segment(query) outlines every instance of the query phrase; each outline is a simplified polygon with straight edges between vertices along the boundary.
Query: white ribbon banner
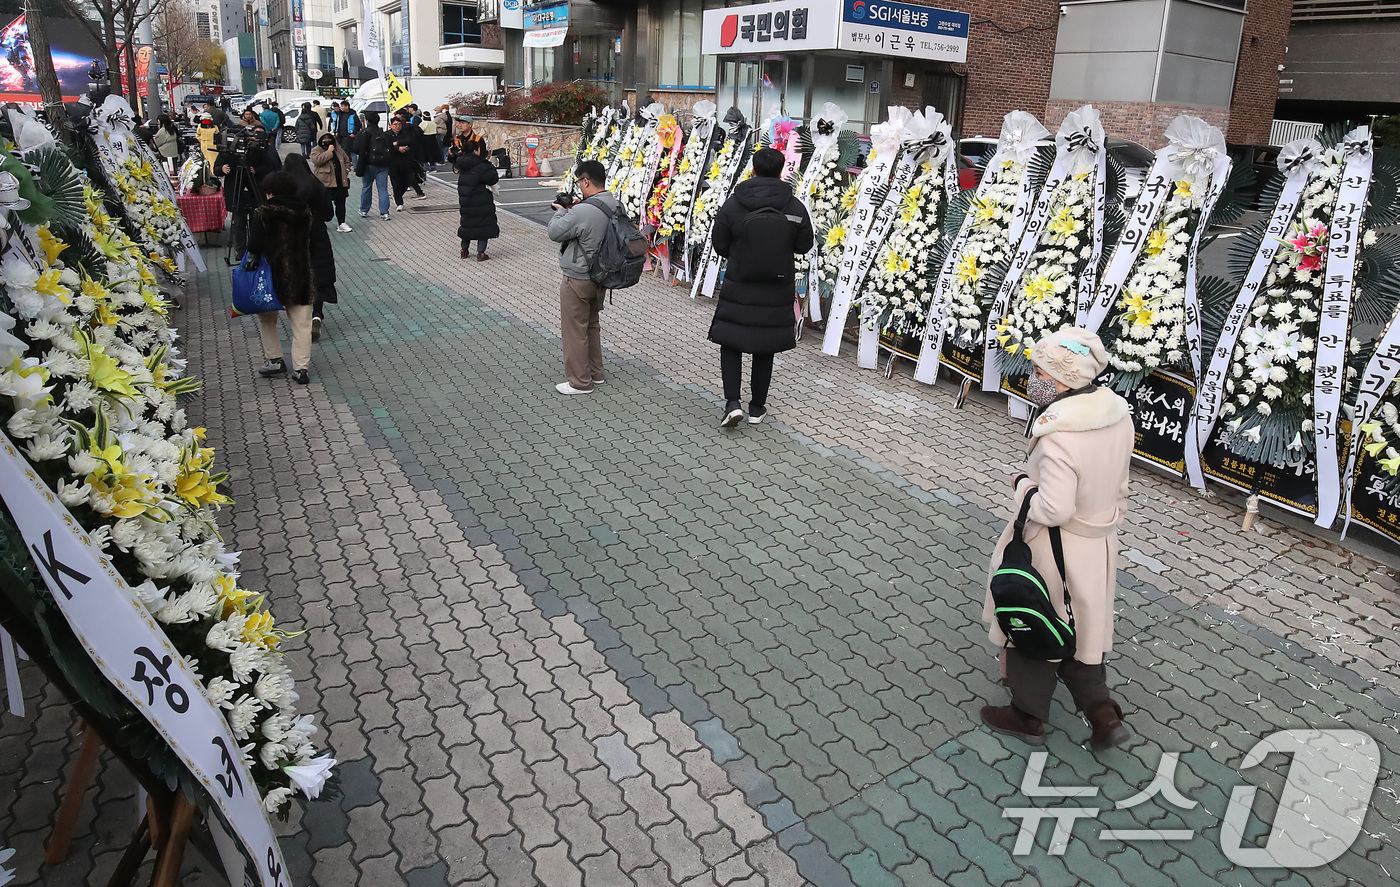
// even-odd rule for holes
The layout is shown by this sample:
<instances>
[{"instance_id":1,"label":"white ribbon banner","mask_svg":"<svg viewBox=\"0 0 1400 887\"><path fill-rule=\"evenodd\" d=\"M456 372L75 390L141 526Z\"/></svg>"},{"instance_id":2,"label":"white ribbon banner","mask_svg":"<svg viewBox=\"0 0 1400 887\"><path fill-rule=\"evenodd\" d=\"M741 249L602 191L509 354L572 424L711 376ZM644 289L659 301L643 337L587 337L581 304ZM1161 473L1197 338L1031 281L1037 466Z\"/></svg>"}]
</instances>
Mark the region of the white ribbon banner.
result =
<instances>
[{"instance_id":1,"label":"white ribbon banner","mask_svg":"<svg viewBox=\"0 0 1400 887\"><path fill-rule=\"evenodd\" d=\"M866 237L867 249L862 250L862 257L870 256L860 276L862 283L888 235L896 215L901 209L908 191L924 163L943 165L945 195L947 184L948 162L953 152L951 131L938 111L930 107L922 114L916 113L904 131L905 139L891 184ZM858 342L858 365L863 368L875 368L878 364L879 341L878 316L870 307L863 305ZM921 269L913 269L911 273L921 273Z\"/></svg>"},{"instance_id":2,"label":"white ribbon banner","mask_svg":"<svg viewBox=\"0 0 1400 887\"><path fill-rule=\"evenodd\" d=\"M912 117L912 112L900 107L890 107L890 121L871 127L873 161L867 158L867 166L856 180L857 198L846 222L846 233L840 267L823 342L823 354L838 355L847 316L874 254L874 246L868 243L867 235L875 221L879 207L875 205L875 192L888 185L901 149L900 138L904 126Z\"/></svg>"},{"instance_id":3,"label":"white ribbon banner","mask_svg":"<svg viewBox=\"0 0 1400 887\"><path fill-rule=\"evenodd\" d=\"M1202 239L1219 198L1223 192L1230 174L1231 160L1227 153L1221 152L1215 156L1209 186L1202 205L1199 221L1193 235L1188 257L1183 306L1185 340L1193 371L1193 379L1199 388L1201 380L1201 356L1202 337L1198 288L1198 275L1199 253Z\"/></svg>"},{"instance_id":4,"label":"white ribbon banner","mask_svg":"<svg viewBox=\"0 0 1400 887\"><path fill-rule=\"evenodd\" d=\"M823 113L812 120L813 155L796 189L797 195L815 226L816 216L811 205L812 193L822 178L826 165L839 155L839 139L842 128L850 118L837 104L826 102ZM813 247L808 253L808 316L814 322L820 322L822 318L820 288L820 271L819 254L824 245L822 241L823 232L817 231Z\"/></svg>"},{"instance_id":5,"label":"white ribbon banner","mask_svg":"<svg viewBox=\"0 0 1400 887\"><path fill-rule=\"evenodd\" d=\"M17 520L22 536L62 613L97 668L127 697L163 738L201 784L232 829L256 869L261 887L291 887L286 867L251 774L223 713L207 697L200 682L144 605L18 451L7 435L0 431L0 495ZM243 884L242 872L232 872L237 884Z\"/></svg>"},{"instance_id":6,"label":"white ribbon banner","mask_svg":"<svg viewBox=\"0 0 1400 887\"><path fill-rule=\"evenodd\" d=\"M718 192L714 198L717 202L715 209L716 215L730 195L747 163L751 161L752 148L757 131L741 125L736 131L736 148L716 184ZM719 273L723 264L723 258L714 251L711 234L712 226L704 232L702 256L690 294L693 299L700 294L713 297Z\"/></svg>"},{"instance_id":7,"label":"white ribbon banner","mask_svg":"<svg viewBox=\"0 0 1400 887\"><path fill-rule=\"evenodd\" d=\"M1143 183L1142 189L1098 287L1094 300L1084 309L1077 311L1075 325L1096 332L1119 296L1135 263L1146 243L1150 231L1172 191L1172 183L1169 171L1169 149L1158 152L1153 164Z\"/></svg>"},{"instance_id":8,"label":"white ribbon banner","mask_svg":"<svg viewBox=\"0 0 1400 887\"><path fill-rule=\"evenodd\" d=\"M696 196L702 183L710 161L709 145L716 123L712 110L707 116L697 117L682 157L690 156L693 160L691 169L695 171L695 184L685 196L686 205L684 214L685 224L684 231L689 231ZM690 250L684 246L686 238L683 231L680 270L680 277L684 280L690 280ZM701 146L692 153L692 145Z\"/></svg>"},{"instance_id":9,"label":"white ribbon banner","mask_svg":"<svg viewBox=\"0 0 1400 887\"><path fill-rule=\"evenodd\" d=\"M1020 234L1019 243L988 317L984 341L984 363L982 385L984 391L994 392L1000 390L1000 372L997 368L996 353L1000 346L997 340L997 325L1010 307L1011 300L1035 251L1057 189L1074 170L1086 163L1092 163L1096 169L1092 253L1078 282L1078 303L1091 296L1103 239L1105 152L1102 128L1098 123L1098 114L1090 105L1067 116L1058 133L1056 159Z\"/></svg>"},{"instance_id":10,"label":"white ribbon banner","mask_svg":"<svg viewBox=\"0 0 1400 887\"><path fill-rule=\"evenodd\" d=\"M1250 315L1250 310L1296 210L1309 174L1322 150L1316 140L1304 139L1290 143L1280 154L1279 164L1287 176L1276 206L1240 291L1225 321L1220 338L1204 375L1200 377L1196 401L1188 427L1184 452L1188 480L1194 488L1203 489L1205 485L1200 457L1219 418L1223 401L1225 381L1235 345Z\"/></svg>"},{"instance_id":11,"label":"white ribbon banner","mask_svg":"<svg viewBox=\"0 0 1400 887\"><path fill-rule=\"evenodd\" d=\"M1348 458L1342 480L1346 493L1346 505L1342 537L1344 539L1352 518L1351 507L1355 470L1368 436L1359 429L1369 422L1377 406L1400 372L1400 319L1392 318L1361 376L1353 411L1353 429Z\"/></svg>"},{"instance_id":12,"label":"white ribbon banner","mask_svg":"<svg viewBox=\"0 0 1400 887\"><path fill-rule=\"evenodd\" d=\"M633 117L629 116L622 122L623 134L616 151L610 159L607 175L607 182L614 182L620 171L620 166L623 157L629 147L635 150L640 147L638 140L642 130ZM629 153L627 162L631 163L631 157Z\"/></svg>"},{"instance_id":13,"label":"white ribbon banner","mask_svg":"<svg viewBox=\"0 0 1400 887\"><path fill-rule=\"evenodd\" d=\"M1050 134L1035 118L1025 112L1014 111L1006 115L998 145L975 192L979 202L991 186L999 181L1003 163L1012 162L1020 164L1017 198L1008 230L1008 243L1018 243L1034 203L1035 195L1029 172L1029 160L1036 150L1036 143ZM975 207L970 207L950 248L938 278L921 349L914 376L916 381L932 385L936 380L943 344L947 331L946 318L956 277L955 270L962 250L975 224Z\"/></svg>"},{"instance_id":14,"label":"white ribbon banner","mask_svg":"<svg viewBox=\"0 0 1400 887\"><path fill-rule=\"evenodd\" d=\"M1318 488L1318 506L1315 525L1329 528L1334 521L1341 504L1342 484L1338 462L1338 440L1350 329L1350 311L1358 254L1361 244L1361 225L1372 175L1374 157L1369 128L1362 126L1348 133L1343 142L1345 162L1329 234L1314 372L1313 414Z\"/></svg>"},{"instance_id":15,"label":"white ribbon banner","mask_svg":"<svg viewBox=\"0 0 1400 887\"><path fill-rule=\"evenodd\" d=\"M821 179L823 170L839 150L835 133L828 136L816 136L818 145L809 164L796 189L796 195L808 213L809 219L815 219L812 203L812 191ZM808 261L808 316L814 323L822 320L820 290L820 271L819 252L822 246L819 233L807 255Z\"/></svg>"}]
</instances>

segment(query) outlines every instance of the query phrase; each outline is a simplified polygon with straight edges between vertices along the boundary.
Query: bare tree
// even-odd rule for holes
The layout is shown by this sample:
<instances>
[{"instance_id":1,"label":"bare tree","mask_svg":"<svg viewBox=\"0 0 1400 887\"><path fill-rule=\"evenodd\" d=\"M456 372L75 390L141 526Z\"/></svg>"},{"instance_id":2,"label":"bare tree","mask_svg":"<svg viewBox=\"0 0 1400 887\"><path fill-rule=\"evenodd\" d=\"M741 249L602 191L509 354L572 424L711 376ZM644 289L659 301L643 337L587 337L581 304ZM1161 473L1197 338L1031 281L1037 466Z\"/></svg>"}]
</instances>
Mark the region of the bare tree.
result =
<instances>
[{"instance_id":1,"label":"bare tree","mask_svg":"<svg viewBox=\"0 0 1400 887\"><path fill-rule=\"evenodd\" d=\"M64 109L60 84L54 68L49 41L46 36L44 19L39 11L37 0L26 0L24 10L37 82L39 87L44 114L57 132L64 133L67 127L67 121Z\"/></svg>"},{"instance_id":2,"label":"bare tree","mask_svg":"<svg viewBox=\"0 0 1400 887\"><path fill-rule=\"evenodd\" d=\"M161 0L152 22L153 41L157 55L172 73L187 74L192 71L197 70L205 52L204 45L209 42L198 33L195 8L188 0Z\"/></svg>"}]
</instances>

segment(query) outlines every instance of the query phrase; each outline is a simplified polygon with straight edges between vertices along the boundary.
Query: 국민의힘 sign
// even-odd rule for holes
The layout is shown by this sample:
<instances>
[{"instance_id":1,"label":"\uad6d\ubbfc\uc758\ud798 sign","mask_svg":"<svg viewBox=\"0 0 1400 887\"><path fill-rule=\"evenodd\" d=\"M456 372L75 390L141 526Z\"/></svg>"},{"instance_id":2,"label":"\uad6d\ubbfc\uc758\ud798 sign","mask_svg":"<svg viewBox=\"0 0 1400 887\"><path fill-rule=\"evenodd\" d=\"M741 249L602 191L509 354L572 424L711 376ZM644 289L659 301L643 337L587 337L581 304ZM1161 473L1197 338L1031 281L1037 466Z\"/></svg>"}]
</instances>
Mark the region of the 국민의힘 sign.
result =
<instances>
[{"instance_id":1,"label":"\uad6d\ubbfc\uc758\ud798 sign","mask_svg":"<svg viewBox=\"0 0 1400 887\"><path fill-rule=\"evenodd\" d=\"M704 54L724 55L833 49L837 47L837 26L840 14L839 0L777 0L769 3L704 10L702 24L702 50Z\"/></svg>"}]
</instances>

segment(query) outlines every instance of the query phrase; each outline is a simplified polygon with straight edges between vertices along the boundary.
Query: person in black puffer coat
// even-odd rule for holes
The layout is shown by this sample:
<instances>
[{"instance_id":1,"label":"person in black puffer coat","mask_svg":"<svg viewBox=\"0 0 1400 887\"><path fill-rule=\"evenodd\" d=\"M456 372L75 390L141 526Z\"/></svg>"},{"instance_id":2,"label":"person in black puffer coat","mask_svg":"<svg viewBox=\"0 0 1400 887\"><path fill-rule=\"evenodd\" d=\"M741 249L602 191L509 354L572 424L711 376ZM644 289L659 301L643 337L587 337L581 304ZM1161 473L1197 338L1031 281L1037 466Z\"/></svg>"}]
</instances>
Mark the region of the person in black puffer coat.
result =
<instances>
[{"instance_id":1,"label":"person in black puffer coat","mask_svg":"<svg viewBox=\"0 0 1400 887\"><path fill-rule=\"evenodd\" d=\"M309 380L310 340L314 294L310 265L312 214L297 196L297 183L290 174L280 170L268 175L261 183L267 197L254 213L249 229L247 246L249 252L267 258L278 297L285 309L292 331L292 381L305 385ZM276 311L258 314L260 337L267 362L257 372L266 377L284 374L287 370L279 335Z\"/></svg>"},{"instance_id":2,"label":"person in black puffer coat","mask_svg":"<svg viewBox=\"0 0 1400 887\"><path fill-rule=\"evenodd\" d=\"M477 261L486 261L489 257L486 252L487 241L500 236L493 195L490 189L499 179L497 169L482 156L474 152L459 150L455 144L448 154L458 175L458 189L460 220L458 232L461 243L461 258L468 259L471 241L477 241Z\"/></svg>"},{"instance_id":3,"label":"person in black puffer coat","mask_svg":"<svg viewBox=\"0 0 1400 887\"><path fill-rule=\"evenodd\" d=\"M745 417L740 405L743 353L752 354L751 397L748 422L756 425L766 416L766 400L775 354L795 348L796 340L794 254L810 251L815 239L808 212L793 194L791 186L779 178L785 161L781 153L768 147L755 153L753 160L754 177L739 184L715 217L711 238L716 252L728 260L708 338L721 346L721 366L726 404L721 427L733 428Z\"/></svg>"},{"instance_id":4,"label":"person in black puffer coat","mask_svg":"<svg viewBox=\"0 0 1400 887\"><path fill-rule=\"evenodd\" d=\"M293 176L297 186L297 198L307 206L313 218L310 234L310 261L314 293L311 341L319 342L324 316L324 304L339 302L335 286L337 278L335 256L327 225L336 217L330 192L317 177L304 157L298 154L288 155L284 163L284 170Z\"/></svg>"}]
</instances>

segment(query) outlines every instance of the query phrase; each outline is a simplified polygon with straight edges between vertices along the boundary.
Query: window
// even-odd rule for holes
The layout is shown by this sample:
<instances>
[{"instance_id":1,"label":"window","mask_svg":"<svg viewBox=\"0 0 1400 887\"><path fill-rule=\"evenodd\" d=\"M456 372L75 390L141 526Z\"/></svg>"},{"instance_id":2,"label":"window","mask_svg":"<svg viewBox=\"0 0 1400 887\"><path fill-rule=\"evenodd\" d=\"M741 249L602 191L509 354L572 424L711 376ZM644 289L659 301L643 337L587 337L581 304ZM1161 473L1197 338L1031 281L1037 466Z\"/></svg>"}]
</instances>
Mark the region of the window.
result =
<instances>
[{"instance_id":1,"label":"window","mask_svg":"<svg viewBox=\"0 0 1400 887\"><path fill-rule=\"evenodd\" d=\"M406 66L407 46L404 40L403 27L403 14L401 10L396 10L388 14L388 27L384 39L388 45L389 51L388 63L391 68L397 69Z\"/></svg>"},{"instance_id":2,"label":"window","mask_svg":"<svg viewBox=\"0 0 1400 887\"><path fill-rule=\"evenodd\" d=\"M319 67L329 77L333 77L336 67L335 54L335 50L333 46L318 46L319 62Z\"/></svg>"},{"instance_id":3,"label":"window","mask_svg":"<svg viewBox=\"0 0 1400 887\"><path fill-rule=\"evenodd\" d=\"M342 29L343 33L343 43L346 49L359 49L358 34L358 25L351 25Z\"/></svg>"},{"instance_id":4,"label":"window","mask_svg":"<svg viewBox=\"0 0 1400 887\"><path fill-rule=\"evenodd\" d=\"M448 45L468 43L481 44L481 32L476 5L461 5L444 3L441 7L442 35L441 44Z\"/></svg>"},{"instance_id":5,"label":"window","mask_svg":"<svg viewBox=\"0 0 1400 887\"><path fill-rule=\"evenodd\" d=\"M657 55L656 84L662 88L713 88L715 81L715 59L701 54L701 26L706 0L660 0L656 32L657 40L653 45L663 48Z\"/></svg>"}]
</instances>

